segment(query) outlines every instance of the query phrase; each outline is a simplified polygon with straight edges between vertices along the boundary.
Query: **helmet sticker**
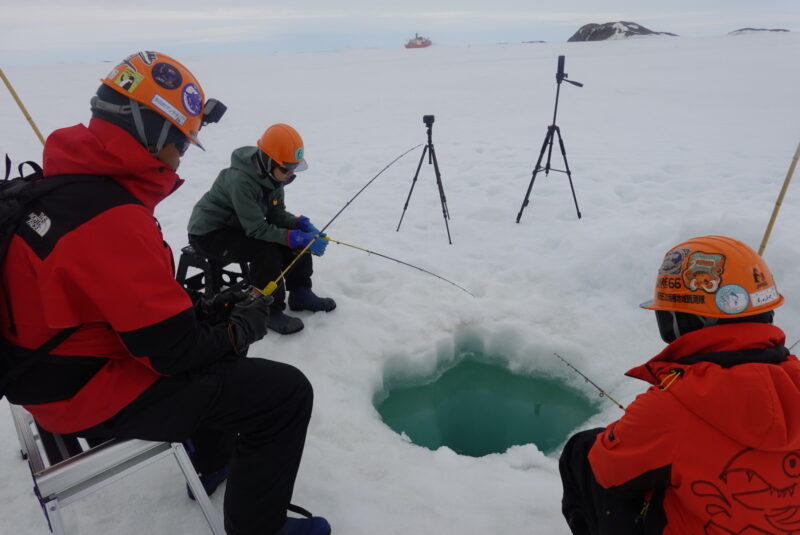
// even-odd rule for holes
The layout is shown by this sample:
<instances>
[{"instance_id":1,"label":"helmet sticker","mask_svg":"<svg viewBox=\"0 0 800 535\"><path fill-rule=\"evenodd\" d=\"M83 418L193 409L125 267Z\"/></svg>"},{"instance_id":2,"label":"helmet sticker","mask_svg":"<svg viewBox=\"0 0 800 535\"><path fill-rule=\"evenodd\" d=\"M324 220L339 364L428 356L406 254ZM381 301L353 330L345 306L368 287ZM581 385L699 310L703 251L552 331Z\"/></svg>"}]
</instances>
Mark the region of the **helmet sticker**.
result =
<instances>
[{"instance_id":1,"label":"helmet sticker","mask_svg":"<svg viewBox=\"0 0 800 535\"><path fill-rule=\"evenodd\" d=\"M688 248L679 248L668 252L663 261L658 273L660 275L664 274L671 275L680 275L683 263L689 250Z\"/></svg>"},{"instance_id":2,"label":"helmet sticker","mask_svg":"<svg viewBox=\"0 0 800 535\"><path fill-rule=\"evenodd\" d=\"M683 294L675 294L671 293L657 292L656 296L659 301L681 304L695 304L700 305L705 304L705 295Z\"/></svg>"},{"instance_id":3,"label":"helmet sticker","mask_svg":"<svg viewBox=\"0 0 800 535\"><path fill-rule=\"evenodd\" d=\"M701 290L707 293L715 293L719 287L722 281L721 275L724 269L725 259L724 255L720 254L699 252L694 252L688 258L688 263L686 268L683 273L684 282L686 287L693 291Z\"/></svg>"},{"instance_id":4,"label":"helmet sticker","mask_svg":"<svg viewBox=\"0 0 800 535\"><path fill-rule=\"evenodd\" d=\"M728 284L720 288L715 297L715 303L719 309L724 313L733 315L742 313L748 308L750 297L744 288L735 284Z\"/></svg>"},{"instance_id":5,"label":"helmet sticker","mask_svg":"<svg viewBox=\"0 0 800 535\"><path fill-rule=\"evenodd\" d=\"M182 94L182 98L183 106L190 115L194 116L198 116L202 109L203 105L201 93L198 87L192 83L188 83L184 88Z\"/></svg>"},{"instance_id":6,"label":"helmet sticker","mask_svg":"<svg viewBox=\"0 0 800 535\"><path fill-rule=\"evenodd\" d=\"M294 160L298 161L302 160L304 155L304 149L302 146L297 148L294 155Z\"/></svg>"},{"instance_id":7,"label":"helmet sticker","mask_svg":"<svg viewBox=\"0 0 800 535\"><path fill-rule=\"evenodd\" d=\"M163 112L182 127L188 118L164 98L157 94L151 99L151 104Z\"/></svg>"},{"instance_id":8,"label":"helmet sticker","mask_svg":"<svg viewBox=\"0 0 800 535\"><path fill-rule=\"evenodd\" d=\"M152 69L152 75L155 82L163 88L172 90L178 88L182 84L183 79L178 69L169 63L159 62L154 65Z\"/></svg>"},{"instance_id":9,"label":"helmet sticker","mask_svg":"<svg viewBox=\"0 0 800 535\"><path fill-rule=\"evenodd\" d=\"M750 294L750 298L752 303L754 307L759 307L779 299L779 295L775 286L770 287Z\"/></svg>"},{"instance_id":10,"label":"helmet sticker","mask_svg":"<svg viewBox=\"0 0 800 535\"><path fill-rule=\"evenodd\" d=\"M157 59L157 53L150 51L144 51L137 54L145 64L149 66Z\"/></svg>"},{"instance_id":11,"label":"helmet sticker","mask_svg":"<svg viewBox=\"0 0 800 535\"><path fill-rule=\"evenodd\" d=\"M753 275L754 283L756 284L756 288L763 288L769 285L766 277L763 272L760 271L757 267L753 267Z\"/></svg>"},{"instance_id":12,"label":"helmet sticker","mask_svg":"<svg viewBox=\"0 0 800 535\"><path fill-rule=\"evenodd\" d=\"M144 80L144 76L133 69L127 67L114 79L113 83L130 93L134 92L140 83Z\"/></svg>"}]
</instances>

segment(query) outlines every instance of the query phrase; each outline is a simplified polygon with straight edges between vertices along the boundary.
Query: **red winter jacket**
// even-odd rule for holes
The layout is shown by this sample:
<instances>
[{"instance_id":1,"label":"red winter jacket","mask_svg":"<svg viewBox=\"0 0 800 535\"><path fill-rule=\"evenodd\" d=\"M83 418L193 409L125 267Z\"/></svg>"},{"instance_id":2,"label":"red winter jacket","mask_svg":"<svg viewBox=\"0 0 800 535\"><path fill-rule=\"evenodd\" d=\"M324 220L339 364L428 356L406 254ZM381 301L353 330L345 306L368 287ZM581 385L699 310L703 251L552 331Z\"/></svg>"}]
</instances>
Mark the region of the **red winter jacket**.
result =
<instances>
[{"instance_id":1,"label":"red winter jacket","mask_svg":"<svg viewBox=\"0 0 800 535\"><path fill-rule=\"evenodd\" d=\"M10 329L8 311L2 306L2 335L14 345L16 359L26 358L26 349L36 348L66 326L82 326L33 369L18 380L8 393L9 400L24 405L44 428L60 434L89 428L115 415L163 375L170 375L208 365L232 348L223 328L197 322L188 295L175 280L172 256L153 215L154 207L181 183L179 176L151 155L123 129L99 119L92 119L88 127L79 125L55 131L45 143L43 168L46 179L64 174L102 175L109 178L62 187L38 202L39 226L21 224L10 245L2 272L15 330Z\"/></svg>"},{"instance_id":2,"label":"red winter jacket","mask_svg":"<svg viewBox=\"0 0 800 535\"><path fill-rule=\"evenodd\" d=\"M779 328L758 322L715 326L684 334L647 363L627 373L656 385L636 398L622 417L598 436L588 456L596 480L605 488L617 487L623 490L652 490L664 499L649 508L662 507L666 522L663 533L672 535L749 534L800 535L800 362L783 347L785 336Z\"/></svg>"}]
</instances>

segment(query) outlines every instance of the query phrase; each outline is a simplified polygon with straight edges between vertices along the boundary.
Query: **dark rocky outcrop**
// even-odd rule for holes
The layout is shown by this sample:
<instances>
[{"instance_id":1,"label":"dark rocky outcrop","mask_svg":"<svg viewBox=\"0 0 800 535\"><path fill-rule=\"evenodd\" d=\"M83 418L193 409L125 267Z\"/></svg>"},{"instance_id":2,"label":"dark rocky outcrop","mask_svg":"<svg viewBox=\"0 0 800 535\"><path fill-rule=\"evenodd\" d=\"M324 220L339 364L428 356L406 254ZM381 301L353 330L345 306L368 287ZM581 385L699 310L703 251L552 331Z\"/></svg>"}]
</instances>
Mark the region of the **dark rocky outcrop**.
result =
<instances>
[{"instance_id":1,"label":"dark rocky outcrop","mask_svg":"<svg viewBox=\"0 0 800 535\"><path fill-rule=\"evenodd\" d=\"M613 39L618 39L641 35L661 35L676 36L676 34L665 32L656 32L632 22L619 21L600 24L591 23L583 26L572 36L568 40L568 42L590 41L599 41Z\"/></svg>"},{"instance_id":2,"label":"dark rocky outcrop","mask_svg":"<svg viewBox=\"0 0 800 535\"><path fill-rule=\"evenodd\" d=\"M746 27L748 28L743 28L730 32L729 31L729 35L736 35L748 33L761 32L789 32L789 30L783 29L772 29L758 28L754 28Z\"/></svg>"}]
</instances>

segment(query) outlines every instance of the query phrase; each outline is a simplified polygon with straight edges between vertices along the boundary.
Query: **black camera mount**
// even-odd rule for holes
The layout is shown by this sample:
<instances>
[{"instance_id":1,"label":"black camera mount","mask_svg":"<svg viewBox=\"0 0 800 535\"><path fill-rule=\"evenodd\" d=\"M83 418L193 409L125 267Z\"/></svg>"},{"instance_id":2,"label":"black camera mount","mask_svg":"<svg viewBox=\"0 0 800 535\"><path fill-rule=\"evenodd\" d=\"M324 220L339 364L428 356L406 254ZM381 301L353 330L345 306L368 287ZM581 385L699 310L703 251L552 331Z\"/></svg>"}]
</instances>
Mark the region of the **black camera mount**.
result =
<instances>
[{"instance_id":1,"label":"black camera mount","mask_svg":"<svg viewBox=\"0 0 800 535\"><path fill-rule=\"evenodd\" d=\"M432 140L432 127L435 120L434 115L423 115L423 122L427 128L427 143L423 150L415 173L412 182L396 231L399 231L405 214L424 159L426 154L428 154L428 163L433 165L443 213L449 244L452 244L448 221L450 217L442 182L439 168Z\"/></svg>"},{"instance_id":2,"label":"black camera mount","mask_svg":"<svg viewBox=\"0 0 800 535\"><path fill-rule=\"evenodd\" d=\"M568 74L564 72L565 56L558 56L558 66L556 76L557 88L553 118L552 124L548 126L547 134L546 135L524 199L521 207L517 215L516 222L519 223L524 209L529 203L529 199L535 179L539 171L544 170L546 177L551 170L566 173L568 177L571 190L578 218L581 219L581 213L579 209L568 163L564 144L559 128L556 124L556 120L561 82L565 81L578 87L583 87L582 83L574 81L568 79ZM551 160L553 141L557 134L560 149L564 162L565 170L551 169ZM541 164L546 150L547 150L547 159L544 168Z\"/></svg>"}]
</instances>

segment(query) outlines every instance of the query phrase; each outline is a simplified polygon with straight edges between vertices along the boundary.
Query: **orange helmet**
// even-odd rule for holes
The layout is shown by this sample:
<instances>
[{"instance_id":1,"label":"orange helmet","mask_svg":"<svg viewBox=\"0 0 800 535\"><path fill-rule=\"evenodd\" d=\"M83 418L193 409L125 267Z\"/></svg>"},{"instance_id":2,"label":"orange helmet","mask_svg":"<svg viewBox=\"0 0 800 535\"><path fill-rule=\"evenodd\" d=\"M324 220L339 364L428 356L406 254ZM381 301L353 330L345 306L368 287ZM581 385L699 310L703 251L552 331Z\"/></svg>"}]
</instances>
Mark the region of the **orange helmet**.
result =
<instances>
[{"instance_id":1,"label":"orange helmet","mask_svg":"<svg viewBox=\"0 0 800 535\"><path fill-rule=\"evenodd\" d=\"M130 100L130 108L95 98L92 103L93 108L106 112L133 116L139 136L143 137L142 115L139 104L160 116L173 125L188 139L199 146L198 133L204 123L217 121L222 116L218 107L216 120L209 120L207 113L209 105L220 104L212 98L207 104L201 85L188 69L171 57L157 52L143 51L129 56L115 67L101 80L103 84ZM168 133L166 123L163 134Z\"/></svg>"},{"instance_id":2,"label":"orange helmet","mask_svg":"<svg viewBox=\"0 0 800 535\"><path fill-rule=\"evenodd\" d=\"M653 299L641 305L645 309L678 312L713 318L736 318L756 315L772 310L783 304L784 298L777 290L771 271L765 262L752 248L737 240L722 236L707 236L692 239L677 245L666 254L658 272Z\"/></svg>"},{"instance_id":3,"label":"orange helmet","mask_svg":"<svg viewBox=\"0 0 800 535\"><path fill-rule=\"evenodd\" d=\"M289 173L298 172L307 169L307 164L304 158L304 146L302 138L294 128L286 124L278 123L267 128L257 142L257 147L275 163Z\"/></svg>"}]
</instances>

